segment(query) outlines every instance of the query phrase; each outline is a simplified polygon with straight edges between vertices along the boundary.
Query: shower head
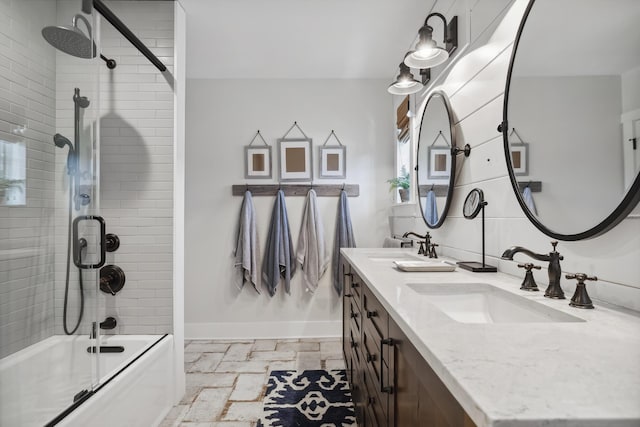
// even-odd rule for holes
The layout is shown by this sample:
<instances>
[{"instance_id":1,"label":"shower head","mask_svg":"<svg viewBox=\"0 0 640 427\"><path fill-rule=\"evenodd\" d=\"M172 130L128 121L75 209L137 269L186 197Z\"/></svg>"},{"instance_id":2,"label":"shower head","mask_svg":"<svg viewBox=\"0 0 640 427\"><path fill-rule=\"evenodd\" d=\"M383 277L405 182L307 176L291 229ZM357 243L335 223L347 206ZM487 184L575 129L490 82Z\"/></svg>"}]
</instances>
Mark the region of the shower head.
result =
<instances>
[{"instance_id":1,"label":"shower head","mask_svg":"<svg viewBox=\"0 0 640 427\"><path fill-rule=\"evenodd\" d=\"M80 108L87 108L90 104L90 102L87 97L83 96L74 96L74 100Z\"/></svg>"},{"instance_id":2,"label":"shower head","mask_svg":"<svg viewBox=\"0 0 640 427\"><path fill-rule=\"evenodd\" d=\"M73 17L71 26L48 26L42 29L42 34L46 41L56 48L68 54L76 57L88 59L96 57L96 45L91 39L91 27L87 19L79 14L77 14ZM77 27L77 19L82 20L85 24L89 34L88 36Z\"/></svg>"}]
</instances>

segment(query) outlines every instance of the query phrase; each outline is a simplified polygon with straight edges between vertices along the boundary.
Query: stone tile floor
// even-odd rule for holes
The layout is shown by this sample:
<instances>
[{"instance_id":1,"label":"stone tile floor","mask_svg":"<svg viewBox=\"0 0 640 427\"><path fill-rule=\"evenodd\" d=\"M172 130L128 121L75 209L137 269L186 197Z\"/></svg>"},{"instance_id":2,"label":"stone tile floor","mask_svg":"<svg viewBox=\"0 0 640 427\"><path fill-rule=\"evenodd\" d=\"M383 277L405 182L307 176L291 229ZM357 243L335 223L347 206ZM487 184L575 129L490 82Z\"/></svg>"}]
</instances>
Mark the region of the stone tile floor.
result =
<instances>
[{"instance_id":1,"label":"stone tile floor","mask_svg":"<svg viewBox=\"0 0 640 427\"><path fill-rule=\"evenodd\" d=\"M345 369L340 338L257 340L197 340L185 341L186 393L180 404L174 407L162 423L160 427L248 427L255 426L261 413L268 375L271 370L290 370Z\"/></svg>"}]
</instances>

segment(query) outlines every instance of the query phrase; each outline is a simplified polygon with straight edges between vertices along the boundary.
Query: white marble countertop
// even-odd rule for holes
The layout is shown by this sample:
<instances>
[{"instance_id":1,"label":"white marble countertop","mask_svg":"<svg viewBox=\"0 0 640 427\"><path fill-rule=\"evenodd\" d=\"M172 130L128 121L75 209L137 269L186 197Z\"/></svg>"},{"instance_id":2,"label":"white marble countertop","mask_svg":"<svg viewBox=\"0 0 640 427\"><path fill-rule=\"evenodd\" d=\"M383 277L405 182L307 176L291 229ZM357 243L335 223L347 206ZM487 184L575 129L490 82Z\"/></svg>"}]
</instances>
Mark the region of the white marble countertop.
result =
<instances>
[{"instance_id":1,"label":"white marble countertop","mask_svg":"<svg viewBox=\"0 0 640 427\"><path fill-rule=\"evenodd\" d=\"M640 426L640 317L597 304L594 310L577 309L568 305L571 294L564 300L553 300L542 297L547 284L537 283L542 292L526 292L519 289L522 279L501 273L472 273L459 268L454 272L429 273L400 271L393 267L393 258L386 260L376 257L381 254L415 255L415 249L373 249L341 249L344 255L478 427L493 426L564 426L569 427ZM584 320L583 322L549 323L509 323L473 324L456 322L427 302L428 297L420 295L406 285L408 283L486 283Z\"/></svg>"}]
</instances>

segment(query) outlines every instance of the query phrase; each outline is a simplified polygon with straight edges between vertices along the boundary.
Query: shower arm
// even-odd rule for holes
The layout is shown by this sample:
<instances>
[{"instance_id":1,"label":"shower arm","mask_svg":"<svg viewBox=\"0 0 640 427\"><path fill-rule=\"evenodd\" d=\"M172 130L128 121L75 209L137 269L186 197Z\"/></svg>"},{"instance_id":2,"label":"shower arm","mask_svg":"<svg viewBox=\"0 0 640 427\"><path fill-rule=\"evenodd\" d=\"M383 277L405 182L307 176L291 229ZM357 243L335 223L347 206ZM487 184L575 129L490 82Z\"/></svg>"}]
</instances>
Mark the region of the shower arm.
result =
<instances>
[{"instance_id":1,"label":"shower arm","mask_svg":"<svg viewBox=\"0 0 640 427\"><path fill-rule=\"evenodd\" d=\"M93 7L99 13L130 42L157 68L162 72L166 71L166 67L135 35L101 0L83 0L82 7L82 11L87 14L91 14Z\"/></svg>"}]
</instances>

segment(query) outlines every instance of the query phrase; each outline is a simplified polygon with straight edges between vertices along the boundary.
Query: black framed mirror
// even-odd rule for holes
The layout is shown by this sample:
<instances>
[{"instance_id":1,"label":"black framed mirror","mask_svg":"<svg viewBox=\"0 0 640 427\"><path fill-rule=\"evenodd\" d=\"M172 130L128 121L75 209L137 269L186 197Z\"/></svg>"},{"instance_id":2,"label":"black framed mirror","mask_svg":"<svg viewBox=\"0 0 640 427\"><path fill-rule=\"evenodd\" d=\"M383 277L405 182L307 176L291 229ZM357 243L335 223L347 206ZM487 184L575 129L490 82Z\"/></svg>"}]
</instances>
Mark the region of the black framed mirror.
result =
<instances>
[{"instance_id":1,"label":"black framed mirror","mask_svg":"<svg viewBox=\"0 0 640 427\"><path fill-rule=\"evenodd\" d=\"M640 45L640 2L636 0L530 0L519 29L511 58L505 92L503 121L501 125L506 160L513 189L526 216L542 232L556 239L571 241L596 237L613 228L631 212L640 199Z\"/></svg>"},{"instance_id":2,"label":"black framed mirror","mask_svg":"<svg viewBox=\"0 0 640 427\"><path fill-rule=\"evenodd\" d=\"M445 221L452 197L454 187L456 164L456 159L452 152L456 147L456 137L452 112L449 101L445 93L441 91L433 91L427 100L422 117L418 141L416 170L417 174L418 200L423 218L427 226L432 229L439 228Z\"/></svg>"}]
</instances>

